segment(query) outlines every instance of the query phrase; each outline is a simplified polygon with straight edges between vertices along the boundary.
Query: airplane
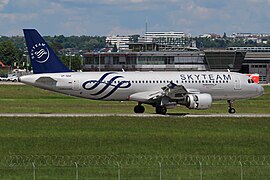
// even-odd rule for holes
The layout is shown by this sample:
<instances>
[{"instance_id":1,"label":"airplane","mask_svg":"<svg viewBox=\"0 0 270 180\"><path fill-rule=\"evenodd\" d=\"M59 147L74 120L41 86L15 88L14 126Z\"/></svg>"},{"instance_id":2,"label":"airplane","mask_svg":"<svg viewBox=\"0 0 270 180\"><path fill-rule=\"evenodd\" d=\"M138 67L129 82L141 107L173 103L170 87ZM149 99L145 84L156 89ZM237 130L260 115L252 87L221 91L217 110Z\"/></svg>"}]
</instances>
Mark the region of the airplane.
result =
<instances>
[{"instance_id":1,"label":"airplane","mask_svg":"<svg viewBox=\"0 0 270 180\"><path fill-rule=\"evenodd\" d=\"M232 113L237 112L233 106L235 100L256 97L262 95L264 91L263 87L259 84L255 83L251 78L246 75L234 72L216 72L206 71L152 72L75 72L67 68L56 55L52 49L35 29L25 29L23 30L29 55L31 60L33 70L33 74L19 77L20 82L40 88L64 94L88 99L112 101L135 101L139 104L134 107L134 113L144 113L145 109L142 104L148 104L153 106L157 114L166 114L168 108L174 108L180 105L186 106L187 108L200 110L210 108L213 100L227 100L229 107L227 112Z\"/></svg>"}]
</instances>

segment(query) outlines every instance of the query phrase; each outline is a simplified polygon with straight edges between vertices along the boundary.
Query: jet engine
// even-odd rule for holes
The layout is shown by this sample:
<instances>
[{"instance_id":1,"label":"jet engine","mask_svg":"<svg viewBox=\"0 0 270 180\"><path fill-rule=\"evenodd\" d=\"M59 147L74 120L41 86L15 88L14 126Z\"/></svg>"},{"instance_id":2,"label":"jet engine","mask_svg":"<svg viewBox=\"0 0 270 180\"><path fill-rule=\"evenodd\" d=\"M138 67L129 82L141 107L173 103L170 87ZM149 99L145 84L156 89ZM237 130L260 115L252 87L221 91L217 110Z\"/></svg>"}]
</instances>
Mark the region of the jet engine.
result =
<instances>
[{"instance_id":1,"label":"jet engine","mask_svg":"<svg viewBox=\"0 0 270 180\"><path fill-rule=\"evenodd\" d=\"M188 94L186 97L186 107L190 109L196 109L198 110L203 109L207 109L211 107L212 102L212 98L210 94L205 94L201 93L203 94Z\"/></svg>"}]
</instances>

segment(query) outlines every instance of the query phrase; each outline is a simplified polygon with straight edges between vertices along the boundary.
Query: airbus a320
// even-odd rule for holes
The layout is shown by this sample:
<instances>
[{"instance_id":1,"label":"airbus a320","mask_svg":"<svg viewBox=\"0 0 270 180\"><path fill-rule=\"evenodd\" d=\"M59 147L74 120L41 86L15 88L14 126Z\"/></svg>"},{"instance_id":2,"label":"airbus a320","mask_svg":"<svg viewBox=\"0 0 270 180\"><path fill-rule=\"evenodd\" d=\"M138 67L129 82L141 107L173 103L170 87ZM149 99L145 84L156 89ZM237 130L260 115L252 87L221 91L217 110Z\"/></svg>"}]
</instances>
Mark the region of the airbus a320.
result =
<instances>
[{"instance_id":1,"label":"airbus a320","mask_svg":"<svg viewBox=\"0 0 270 180\"><path fill-rule=\"evenodd\" d=\"M233 102L238 99L242 99L256 97L262 95L264 91L263 87L253 81L251 77L243 74L232 72L210 72L206 71L182 72L74 72L63 65L52 49L35 29L23 29L29 54L34 74L30 75L20 76L20 82L44 89L83 98L98 100L115 101L135 101L139 104L134 107L134 113L144 113L145 109L143 104L148 104L154 106L157 114L166 114L168 108L174 108L179 105L183 105L190 109L207 109L211 107L213 100L227 100L229 106L228 113L235 113L236 111L233 106Z\"/></svg>"}]
</instances>

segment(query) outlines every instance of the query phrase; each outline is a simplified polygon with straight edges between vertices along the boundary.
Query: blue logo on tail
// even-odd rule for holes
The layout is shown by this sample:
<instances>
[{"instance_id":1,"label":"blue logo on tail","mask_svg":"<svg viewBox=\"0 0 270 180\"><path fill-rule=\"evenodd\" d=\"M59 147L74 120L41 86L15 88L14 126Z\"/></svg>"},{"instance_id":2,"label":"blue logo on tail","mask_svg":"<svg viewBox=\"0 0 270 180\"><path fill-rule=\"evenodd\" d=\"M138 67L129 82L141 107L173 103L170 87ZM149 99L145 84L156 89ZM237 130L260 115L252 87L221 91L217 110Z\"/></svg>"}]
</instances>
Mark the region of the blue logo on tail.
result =
<instances>
[{"instance_id":1,"label":"blue logo on tail","mask_svg":"<svg viewBox=\"0 0 270 180\"><path fill-rule=\"evenodd\" d=\"M83 83L82 87L86 90L90 91L92 96L97 96L101 95L101 97L95 99L98 100L104 99L112 95L117 89L122 88L128 88L132 85L131 84L129 81L123 80L124 77L119 75L115 75L109 79L108 78L109 75L115 74L117 73L110 72L108 73L103 74L99 80L89 80ZM109 91L105 91L108 90L109 88Z\"/></svg>"}]
</instances>

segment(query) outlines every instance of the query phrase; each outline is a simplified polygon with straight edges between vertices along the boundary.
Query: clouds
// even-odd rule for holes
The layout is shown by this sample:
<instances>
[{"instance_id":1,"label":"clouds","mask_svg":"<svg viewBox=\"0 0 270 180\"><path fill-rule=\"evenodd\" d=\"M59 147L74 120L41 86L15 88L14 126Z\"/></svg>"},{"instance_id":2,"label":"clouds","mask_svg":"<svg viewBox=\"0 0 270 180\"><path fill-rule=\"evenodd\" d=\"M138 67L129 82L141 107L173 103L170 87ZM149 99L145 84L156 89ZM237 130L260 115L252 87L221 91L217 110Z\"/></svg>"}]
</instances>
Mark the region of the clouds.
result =
<instances>
[{"instance_id":1,"label":"clouds","mask_svg":"<svg viewBox=\"0 0 270 180\"><path fill-rule=\"evenodd\" d=\"M145 22L147 19L149 31L182 31L195 35L212 32L223 34L224 31L228 34L234 32L270 32L270 27L269 23L270 17L270 13L268 10L270 6L270 0L195 0L98 0L18 0L14 1L6 0L0 0L0 35L18 35L13 33L21 33L21 28L36 28L42 33L48 35L57 35L61 34L68 35L83 35L134 34L144 34Z\"/></svg>"},{"instance_id":2,"label":"clouds","mask_svg":"<svg viewBox=\"0 0 270 180\"><path fill-rule=\"evenodd\" d=\"M9 3L9 0L0 0L0 12L5 6L6 5Z\"/></svg>"},{"instance_id":3,"label":"clouds","mask_svg":"<svg viewBox=\"0 0 270 180\"><path fill-rule=\"evenodd\" d=\"M241 0L237 1L231 0L224 1L202 0L192 0L194 1L183 2L183 4L179 5L179 11L172 11L169 15L171 21L175 27L180 27L182 24L183 31L187 31L193 34L206 33L210 32L214 32L222 34L222 32L232 33L233 32L269 32L269 25L266 25L264 19L268 19L269 17L267 9L269 8L269 1L265 0L258 1L252 0Z\"/></svg>"},{"instance_id":4,"label":"clouds","mask_svg":"<svg viewBox=\"0 0 270 180\"><path fill-rule=\"evenodd\" d=\"M0 0L0 7L4 6L4 5L8 4L9 0Z\"/></svg>"}]
</instances>

